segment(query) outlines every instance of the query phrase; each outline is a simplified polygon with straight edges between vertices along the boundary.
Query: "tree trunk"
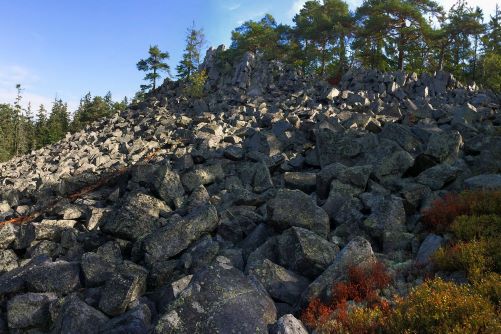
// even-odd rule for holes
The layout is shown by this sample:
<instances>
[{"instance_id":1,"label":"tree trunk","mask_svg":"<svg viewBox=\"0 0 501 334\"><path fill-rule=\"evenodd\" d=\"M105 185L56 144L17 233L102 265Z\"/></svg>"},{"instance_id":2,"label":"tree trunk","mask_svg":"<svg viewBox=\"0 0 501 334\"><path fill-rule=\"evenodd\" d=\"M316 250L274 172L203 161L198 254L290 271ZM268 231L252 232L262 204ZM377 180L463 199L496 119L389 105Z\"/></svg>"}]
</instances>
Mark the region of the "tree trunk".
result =
<instances>
[{"instance_id":1,"label":"tree trunk","mask_svg":"<svg viewBox=\"0 0 501 334\"><path fill-rule=\"evenodd\" d=\"M153 91L155 90L156 86L156 68L153 68L153 75L154 73L153 78Z\"/></svg>"},{"instance_id":2,"label":"tree trunk","mask_svg":"<svg viewBox=\"0 0 501 334\"><path fill-rule=\"evenodd\" d=\"M439 60L438 68L441 72L443 69L444 64L445 50L445 46L441 46Z\"/></svg>"},{"instance_id":3,"label":"tree trunk","mask_svg":"<svg viewBox=\"0 0 501 334\"><path fill-rule=\"evenodd\" d=\"M474 81L476 78L476 68L477 58L478 40L478 35L476 35L475 38L474 55L473 61L472 80Z\"/></svg>"},{"instance_id":4,"label":"tree trunk","mask_svg":"<svg viewBox=\"0 0 501 334\"><path fill-rule=\"evenodd\" d=\"M341 72L344 72L346 64L346 55L345 38L344 34L341 34L340 39L340 49L339 54L340 64L340 68Z\"/></svg>"}]
</instances>

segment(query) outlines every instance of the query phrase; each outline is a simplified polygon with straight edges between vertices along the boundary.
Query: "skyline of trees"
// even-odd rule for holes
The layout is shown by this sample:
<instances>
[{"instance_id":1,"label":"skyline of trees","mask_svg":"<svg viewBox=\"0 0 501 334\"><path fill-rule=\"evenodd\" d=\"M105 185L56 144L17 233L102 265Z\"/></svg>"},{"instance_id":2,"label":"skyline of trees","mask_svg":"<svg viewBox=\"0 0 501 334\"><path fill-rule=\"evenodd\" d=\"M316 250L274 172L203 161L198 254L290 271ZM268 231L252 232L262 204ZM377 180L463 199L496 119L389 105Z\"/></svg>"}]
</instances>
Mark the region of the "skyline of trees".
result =
<instances>
[{"instance_id":1,"label":"skyline of trees","mask_svg":"<svg viewBox=\"0 0 501 334\"><path fill-rule=\"evenodd\" d=\"M498 74L501 70L501 30L500 26L501 10L497 5L495 13L486 17L479 7L474 7L464 0L458 0L447 12L433 0L366 0L355 11L350 11L346 2L342 0L312 0L306 2L301 10L294 18L291 26L277 23L273 16L266 14L260 21L249 20L232 31L232 42L226 56L230 61L247 51L260 52L268 59L275 59L294 65L308 75L314 75L324 78L340 77L349 67L364 67L386 71L403 70L409 72L431 72L442 70L450 72L463 81L469 83L474 81L489 88L499 90L501 81Z\"/></svg>"},{"instance_id":2,"label":"skyline of trees","mask_svg":"<svg viewBox=\"0 0 501 334\"><path fill-rule=\"evenodd\" d=\"M268 60L279 60L296 67L306 75L312 75L322 79L338 78L352 66L361 66L384 71L403 70L410 72L433 72L440 69L450 72L466 83L474 81L494 90L501 91L501 9L497 6L494 14L486 17L479 7L473 7L464 0L459 0L446 12L433 0L366 0L355 10L351 12L345 0L309 0L294 17L292 25L280 24L269 13L258 21L250 20L232 30L230 47L221 56L224 61L230 63L248 51L260 53ZM69 131L74 132L83 129L87 124L125 108L129 102L126 98L119 102L112 100L111 93L101 96L92 96L89 92L81 99L77 110L70 112L67 103L55 97L50 110L45 106L39 105L35 115L30 104L25 108L21 107L22 95L22 86L16 85L17 95L13 102L0 104L0 161L58 141ZM182 58L176 67L177 77L186 84L185 95L198 98L204 95L203 88L208 74L199 70L206 42L204 32L194 24L187 29L186 42ZM149 58L141 59L136 65L138 70L146 72L144 78L148 83L140 86L141 90L135 95L135 100L140 100L146 96L147 90L156 90L162 71L170 78L169 53L154 45L148 49Z\"/></svg>"}]
</instances>

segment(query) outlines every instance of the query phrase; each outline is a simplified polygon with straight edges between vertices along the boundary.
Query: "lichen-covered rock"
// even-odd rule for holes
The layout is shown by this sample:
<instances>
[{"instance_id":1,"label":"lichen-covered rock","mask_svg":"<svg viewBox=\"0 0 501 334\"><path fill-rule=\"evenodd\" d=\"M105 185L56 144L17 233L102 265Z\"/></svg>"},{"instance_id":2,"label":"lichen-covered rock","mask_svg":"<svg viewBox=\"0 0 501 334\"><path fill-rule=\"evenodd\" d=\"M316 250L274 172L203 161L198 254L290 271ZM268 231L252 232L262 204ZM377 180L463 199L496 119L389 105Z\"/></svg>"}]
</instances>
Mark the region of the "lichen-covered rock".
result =
<instances>
[{"instance_id":1,"label":"lichen-covered rock","mask_svg":"<svg viewBox=\"0 0 501 334\"><path fill-rule=\"evenodd\" d=\"M153 197L143 193L136 192L129 195L111 212L107 214L101 227L103 231L117 237L133 241L154 231L160 227L159 215L161 211L171 211L165 203Z\"/></svg>"},{"instance_id":2,"label":"lichen-covered rock","mask_svg":"<svg viewBox=\"0 0 501 334\"><path fill-rule=\"evenodd\" d=\"M286 314L279 319L270 332L272 334L309 334L306 328L302 322L294 317L292 314Z\"/></svg>"},{"instance_id":3,"label":"lichen-covered rock","mask_svg":"<svg viewBox=\"0 0 501 334\"><path fill-rule=\"evenodd\" d=\"M223 262L216 262L205 270L195 274L190 284L169 307L167 311L163 314L155 326L154 333L229 333L233 332L240 333L268 333L268 325L275 323L276 319L276 310L273 301L263 292L257 288L238 270Z\"/></svg>"},{"instance_id":4,"label":"lichen-covered rock","mask_svg":"<svg viewBox=\"0 0 501 334\"><path fill-rule=\"evenodd\" d=\"M34 268L27 272L24 278L30 290L36 292L54 292L62 294L67 294L75 290L81 286L80 277L80 268L79 264L60 260L51 263L49 262L36 266Z\"/></svg>"},{"instance_id":5,"label":"lichen-covered rock","mask_svg":"<svg viewBox=\"0 0 501 334\"><path fill-rule=\"evenodd\" d=\"M104 327L108 321L108 317L101 312L90 306L73 294L61 299L56 303L51 305L50 311L53 324L52 332L60 334L67 333L77 333L90 334L99 333Z\"/></svg>"},{"instance_id":6,"label":"lichen-covered rock","mask_svg":"<svg viewBox=\"0 0 501 334\"><path fill-rule=\"evenodd\" d=\"M279 257L278 263L293 271L310 278L314 278L323 272L332 262L340 250L337 246L308 230L298 227L292 227L284 232L278 238L278 242L277 246Z\"/></svg>"},{"instance_id":7,"label":"lichen-covered rock","mask_svg":"<svg viewBox=\"0 0 501 334\"><path fill-rule=\"evenodd\" d=\"M211 205L205 205L194 210L185 217L172 217L165 226L147 236L142 243L146 258L150 263L155 261L166 260L178 254L187 248L191 243L199 238L205 233L209 233L217 228L219 221L216 209Z\"/></svg>"},{"instance_id":8,"label":"lichen-covered rock","mask_svg":"<svg viewBox=\"0 0 501 334\"><path fill-rule=\"evenodd\" d=\"M265 259L261 264L256 266L249 271L249 275L256 277L258 281L259 281L274 300L285 302L291 305L295 303L301 294L307 287L310 283L309 280L274 263L267 259Z\"/></svg>"},{"instance_id":9,"label":"lichen-covered rock","mask_svg":"<svg viewBox=\"0 0 501 334\"><path fill-rule=\"evenodd\" d=\"M361 237L355 237L341 250L328 268L309 285L307 289L303 293L299 305L304 305L314 298L318 297L325 293L329 294L330 292L328 288L333 284L346 278L349 266L368 266L375 263L376 259L371 246L367 240Z\"/></svg>"},{"instance_id":10,"label":"lichen-covered rock","mask_svg":"<svg viewBox=\"0 0 501 334\"><path fill-rule=\"evenodd\" d=\"M8 325L10 329L21 329L33 327L45 328L50 324L49 304L58 298L54 293L27 293L18 295L9 300L7 304L7 315Z\"/></svg>"},{"instance_id":11,"label":"lichen-covered rock","mask_svg":"<svg viewBox=\"0 0 501 334\"><path fill-rule=\"evenodd\" d=\"M269 222L272 226L283 230L293 226L302 227L310 230L324 237L328 235L330 228L329 218L326 212L322 208L318 207L314 201L306 194L298 190L280 190L275 197L267 203Z\"/></svg>"},{"instance_id":12,"label":"lichen-covered rock","mask_svg":"<svg viewBox=\"0 0 501 334\"><path fill-rule=\"evenodd\" d=\"M16 239L16 229L14 225L12 224L3 224L5 225L0 225L0 249L5 249L9 247Z\"/></svg>"},{"instance_id":13,"label":"lichen-covered rock","mask_svg":"<svg viewBox=\"0 0 501 334\"><path fill-rule=\"evenodd\" d=\"M18 266L18 259L17 255L13 251L9 249L5 250L0 250L0 274L17 268Z\"/></svg>"},{"instance_id":14,"label":"lichen-covered rock","mask_svg":"<svg viewBox=\"0 0 501 334\"><path fill-rule=\"evenodd\" d=\"M125 311L129 305L143 294L146 289L146 281L147 273L146 269L132 263L128 263L130 264L124 265L107 280L102 293L99 303L99 309L109 316L114 316L119 315Z\"/></svg>"}]
</instances>

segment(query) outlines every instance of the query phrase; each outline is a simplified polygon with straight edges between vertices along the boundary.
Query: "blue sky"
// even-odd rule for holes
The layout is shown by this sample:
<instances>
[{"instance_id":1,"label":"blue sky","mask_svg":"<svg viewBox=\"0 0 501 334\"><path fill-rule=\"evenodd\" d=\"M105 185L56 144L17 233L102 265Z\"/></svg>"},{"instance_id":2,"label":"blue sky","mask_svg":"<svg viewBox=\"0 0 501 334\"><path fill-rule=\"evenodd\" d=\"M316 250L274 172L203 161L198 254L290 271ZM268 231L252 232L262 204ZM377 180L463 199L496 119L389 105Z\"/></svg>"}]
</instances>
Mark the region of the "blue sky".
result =
<instances>
[{"instance_id":1,"label":"blue sky","mask_svg":"<svg viewBox=\"0 0 501 334\"><path fill-rule=\"evenodd\" d=\"M31 101L36 110L41 102L48 106L56 96L68 102L73 112L79 100L88 90L94 95L103 95L110 89L115 99L133 96L141 83L143 73L138 72L135 65L139 59L145 57L149 45L156 44L171 55L170 64L173 71L182 54L186 30L195 21L196 25L204 29L209 45L229 44L231 30L247 20L260 18L266 13L270 13L280 22L289 23L306 0L104 0L0 0L0 95L0 103L11 103L15 97L15 83L21 83L24 88L24 103ZM476 5L480 5L486 13L494 12L495 0L471 0ZM353 9L363 0L348 0ZM443 7L448 7L455 0L442 0Z\"/></svg>"}]
</instances>

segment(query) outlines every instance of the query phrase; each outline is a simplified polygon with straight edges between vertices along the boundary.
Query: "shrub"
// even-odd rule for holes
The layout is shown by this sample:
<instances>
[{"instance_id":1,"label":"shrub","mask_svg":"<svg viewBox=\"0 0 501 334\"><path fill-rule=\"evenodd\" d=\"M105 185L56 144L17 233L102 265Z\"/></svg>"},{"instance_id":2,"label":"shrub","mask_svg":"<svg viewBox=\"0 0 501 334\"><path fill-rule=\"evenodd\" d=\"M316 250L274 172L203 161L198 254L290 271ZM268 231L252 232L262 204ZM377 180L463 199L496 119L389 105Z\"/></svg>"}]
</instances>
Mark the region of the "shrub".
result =
<instances>
[{"instance_id":1,"label":"shrub","mask_svg":"<svg viewBox=\"0 0 501 334\"><path fill-rule=\"evenodd\" d=\"M373 307L360 306L356 305L350 308L344 308L337 310L338 314L321 323L316 328L316 332L320 334L336 333L337 334L370 334L375 333L384 326L384 321L387 315L389 308L388 304L384 303L384 304ZM344 315L340 315L341 311Z\"/></svg>"},{"instance_id":2,"label":"shrub","mask_svg":"<svg viewBox=\"0 0 501 334\"><path fill-rule=\"evenodd\" d=\"M488 243L484 240L474 240L476 241L465 242L461 241L451 246L440 248L432 257L433 262L438 270L449 271L447 272L460 271L466 271L470 279L476 279L492 268L492 260L489 256L488 251Z\"/></svg>"},{"instance_id":3,"label":"shrub","mask_svg":"<svg viewBox=\"0 0 501 334\"><path fill-rule=\"evenodd\" d=\"M473 283L474 290L484 297L488 299L494 305L498 308L498 311L501 311L501 276L497 273L492 272L487 274L483 277Z\"/></svg>"},{"instance_id":4,"label":"shrub","mask_svg":"<svg viewBox=\"0 0 501 334\"><path fill-rule=\"evenodd\" d=\"M465 191L460 194L448 193L442 198L435 200L429 209L423 211L423 222L426 227L435 232L443 232L448 231L451 225L457 217L464 215L471 215L475 216L484 215L501 215L501 191Z\"/></svg>"},{"instance_id":5,"label":"shrub","mask_svg":"<svg viewBox=\"0 0 501 334\"><path fill-rule=\"evenodd\" d=\"M199 71L192 74L188 81L187 87L185 89L185 94L186 94L191 97L196 98L200 98L204 96L204 88L208 77L206 71L202 70L203 71Z\"/></svg>"},{"instance_id":6,"label":"shrub","mask_svg":"<svg viewBox=\"0 0 501 334\"><path fill-rule=\"evenodd\" d=\"M323 323L329 318L333 311L333 309L321 302L319 298L314 298L316 299L311 300L305 310L302 312L301 319L308 327L315 328L319 326Z\"/></svg>"},{"instance_id":7,"label":"shrub","mask_svg":"<svg viewBox=\"0 0 501 334\"><path fill-rule=\"evenodd\" d=\"M386 271L384 266L380 263L376 263L367 268L355 267L348 268L347 282L339 282L332 286L332 298L329 304L324 304L318 299L313 299L302 313L301 318L304 323L311 328L315 328L321 333L367 333L360 328L367 326L371 323L376 327L376 320L380 318L380 313L388 308L387 304L379 298L378 291L387 286L390 282L390 278ZM354 314L348 307L349 301L366 304L367 309L359 309ZM358 324L361 320L365 325Z\"/></svg>"},{"instance_id":8,"label":"shrub","mask_svg":"<svg viewBox=\"0 0 501 334\"><path fill-rule=\"evenodd\" d=\"M452 193L448 193L442 198L437 199L432 203L431 207L423 212L423 224L429 229L436 232L442 232L446 231L456 218L461 215L468 214L468 206L459 195Z\"/></svg>"},{"instance_id":9,"label":"shrub","mask_svg":"<svg viewBox=\"0 0 501 334\"><path fill-rule=\"evenodd\" d=\"M468 216L458 216L451 226L450 230L458 239L466 241L483 238L493 238L501 236L501 215L492 215Z\"/></svg>"},{"instance_id":10,"label":"shrub","mask_svg":"<svg viewBox=\"0 0 501 334\"><path fill-rule=\"evenodd\" d=\"M367 269L359 267L352 267L348 269L348 281L335 284L332 289L332 293L335 303L340 303L352 300L359 303L364 302L368 303L371 305L378 303L379 299L377 291L387 286L390 282L390 278L386 272L385 267L381 263L377 262Z\"/></svg>"},{"instance_id":11,"label":"shrub","mask_svg":"<svg viewBox=\"0 0 501 334\"><path fill-rule=\"evenodd\" d=\"M492 304L474 291L469 285L457 285L453 283L436 279L431 281L427 281L410 292L406 299L400 299L394 309L385 320L384 332L392 333L501 333L501 327L499 316Z\"/></svg>"}]
</instances>

